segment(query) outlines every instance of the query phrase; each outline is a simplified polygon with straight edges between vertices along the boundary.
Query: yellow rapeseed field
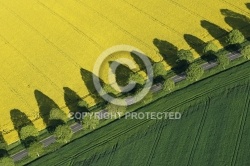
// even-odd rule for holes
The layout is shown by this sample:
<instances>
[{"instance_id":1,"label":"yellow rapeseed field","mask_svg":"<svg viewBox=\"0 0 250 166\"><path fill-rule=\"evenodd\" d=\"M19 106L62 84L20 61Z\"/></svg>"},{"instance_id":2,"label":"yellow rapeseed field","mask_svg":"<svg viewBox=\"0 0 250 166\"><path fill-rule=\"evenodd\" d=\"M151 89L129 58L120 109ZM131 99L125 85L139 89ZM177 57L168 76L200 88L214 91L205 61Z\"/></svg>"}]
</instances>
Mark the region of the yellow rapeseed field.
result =
<instances>
[{"instance_id":1,"label":"yellow rapeseed field","mask_svg":"<svg viewBox=\"0 0 250 166\"><path fill-rule=\"evenodd\" d=\"M88 91L81 77L80 68L92 71L93 66L97 58L104 50L115 45L122 44L127 44L138 48L143 51L155 61L160 61L162 58L156 45L162 40L166 41L179 49L191 49L190 44L187 43L184 36L188 34L192 35L205 42L213 40L214 36L210 34L208 30L201 26L201 21L205 20L228 31L232 29L225 21L220 9L227 9L248 16L250 12L245 6L246 0L218 0L214 1L200 0L103 0L0 0L0 52L1 56L0 65L1 71L0 94L1 98L0 103L1 107L0 126L6 140L9 144L18 140L17 132L13 129L13 125L10 116L10 110L14 109L18 109L26 114L34 123L37 128L41 130L45 127L41 119L34 120L40 112L33 91L38 90L45 94L56 102L61 107L65 106L63 87L68 87L76 91L80 97L88 95ZM85 99L92 105L94 101L90 96ZM104 74L109 65L105 65L103 70ZM67 107L63 111L68 112ZM197 53L194 51L196 57L198 57ZM220 42L216 43L220 46Z\"/></svg>"}]
</instances>

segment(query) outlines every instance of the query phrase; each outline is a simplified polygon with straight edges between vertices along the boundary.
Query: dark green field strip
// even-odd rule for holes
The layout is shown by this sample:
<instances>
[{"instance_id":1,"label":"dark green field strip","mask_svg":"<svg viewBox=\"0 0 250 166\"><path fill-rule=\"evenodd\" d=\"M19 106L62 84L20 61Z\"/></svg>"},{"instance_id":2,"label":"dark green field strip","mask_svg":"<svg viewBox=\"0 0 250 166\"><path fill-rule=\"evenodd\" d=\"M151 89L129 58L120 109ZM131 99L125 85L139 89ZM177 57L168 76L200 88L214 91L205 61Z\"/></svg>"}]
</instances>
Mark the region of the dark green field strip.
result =
<instances>
[{"instance_id":1,"label":"dark green field strip","mask_svg":"<svg viewBox=\"0 0 250 166\"><path fill-rule=\"evenodd\" d=\"M235 146L235 150L233 152L233 156L231 162L230 166L231 165L234 166L236 163L238 152L240 147L240 143L242 139L242 136L244 129L247 117L247 116L249 109L248 110L249 104L249 94L247 93L243 93L246 94L246 98L244 110L241 117L239 130L236 141ZM249 92L250 89L249 86L248 86L245 92Z\"/></svg>"},{"instance_id":2,"label":"dark green field strip","mask_svg":"<svg viewBox=\"0 0 250 166\"><path fill-rule=\"evenodd\" d=\"M107 166L111 165L112 160L113 156L114 153L111 153L115 151L117 147L118 146L113 146L112 151L112 152L110 153L107 161L105 165Z\"/></svg>"},{"instance_id":3,"label":"dark green field strip","mask_svg":"<svg viewBox=\"0 0 250 166\"><path fill-rule=\"evenodd\" d=\"M195 149L195 153L193 159L193 165L229 165L235 149L235 142L236 142L239 129L239 123L241 119L244 108L244 101L247 96L244 92L246 88L249 83L244 86L239 86L233 89L227 90L220 95L215 98L211 99L211 102L209 108L209 113L200 138L197 148Z\"/></svg>"},{"instance_id":4,"label":"dark green field strip","mask_svg":"<svg viewBox=\"0 0 250 166\"><path fill-rule=\"evenodd\" d=\"M233 88L225 93L223 92L212 100L212 105L209 105L209 99L191 107L188 109L193 112L187 116L183 117L183 119L179 121L175 121L167 125L164 125L163 131L154 155L151 165L186 165L190 159L190 155L191 149L195 149L195 153L193 153L195 157L199 154L199 158L195 158L194 159L192 165L227 165L226 163L230 162L231 157L228 152L232 152L234 148L234 143L236 139L239 126L235 125L235 123L237 124L241 118L241 114L236 117L238 111L235 111L235 108L242 109L245 105L241 108L235 105L234 98L244 99L248 96L241 92L245 91L247 86L239 86L241 87ZM159 134L157 130L146 133L146 138L133 138L131 143L124 144L119 148L114 156L114 159L111 165L146 165L148 159L151 155L150 147L153 147L155 139ZM109 157L104 155L101 159L92 160L91 165L100 165L102 164L98 161ZM202 135L202 139L196 147L192 146L197 142L197 134ZM222 155L227 156L222 161L218 160ZM220 101L216 106L213 106L215 101ZM207 154L212 155L212 158L207 158ZM223 95L224 101L219 100ZM201 125L204 124L203 130L201 130ZM82 165L90 163L85 161ZM216 115L217 117L213 121L212 119ZM224 102L226 106L221 106ZM237 126L232 130L232 126ZM202 140L206 137L206 141ZM209 143L209 147L205 145ZM228 146L228 144L232 144L232 146ZM157 127L161 127L159 124ZM227 109L233 107L232 109ZM213 149L213 151L209 150Z\"/></svg>"},{"instance_id":5,"label":"dark green field strip","mask_svg":"<svg viewBox=\"0 0 250 166\"><path fill-rule=\"evenodd\" d=\"M148 122L148 120L146 121L147 120L143 120L141 121L135 125L124 129L117 133L113 134L109 136L105 136L101 138L106 138L108 139L104 139L104 140L97 143L92 146L88 147L74 155L69 157L69 158L66 159L66 161L69 160L71 160L77 157L78 157L83 154L91 151L100 146L102 146L111 141L125 134L130 131L131 131L136 128L139 127ZM64 161L54 164L56 165L60 165L64 163L65 161L64 159Z\"/></svg>"},{"instance_id":6,"label":"dark green field strip","mask_svg":"<svg viewBox=\"0 0 250 166\"><path fill-rule=\"evenodd\" d=\"M186 116L181 119L182 120L175 121L165 127L162 136L160 140L160 143L155 152L155 157L153 161L152 159L152 165L160 165L164 163L167 165L186 165L187 162L189 158L194 141L195 143L196 137L196 133L198 133L200 128L199 124L204 114L204 107L203 102L190 106L187 110L187 107L185 112L192 111L192 113L190 113ZM191 118L192 120L189 119Z\"/></svg>"},{"instance_id":7,"label":"dark green field strip","mask_svg":"<svg viewBox=\"0 0 250 166\"><path fill-rule=\"evenodd\" d=\"M162 121L157 122L161 124L159 126L157 131L156 129L156 137L154 141L155 142L152 142L153 145L151 151L150 150L149 155L146 160L148 161L146 162L145 166L149 166L151 165L151 161L155 153L155 151L159 143L159 139L160 140L163 129L164 126Z\"/></svg>"},{"instance_id":8,"label":"dark green field strip","mask_svg":"<svg viewBox=\"0 0 250 166\"><path fill-rule=\"evenodd\" d=\"M175 158L180 156L180 152L184 157L183 151L188 151L184 164L187 162L189 155L188 149L191 149L192 145L193 144L189 143L195 140L195 134L198 130L199 126L195 124L203 118L203 111L200 110L204 105L200 103L199 106L194 106L194 114L188 114L192 117L193 121L188 120L191 117L184 117L184 119L175 121L168 123L164 120L161 124L155 123L154 125L156 129L152 129L147 132L147 134L141 137L128 138L125 143L120 145L113 157L113 161L111 165L145 165L148 163L148 159L152 156L152 150L155 146L155 141L159 136L159 128L163 129L162 135L160 134L159 142L157 147L155 148L155 152L152 158L150 165L159 165L164 163L170 165L174 165ZM91 165L101 165L101 161L103 161L103 158L108 158L108 156L103 156L105 157L94 160L92 160ZM82 161L82 165L87 165L90 163L88 159L87 161ZM148 127L144 126L144 130ZM126 137L125 135L120 137ZM181 160L184 161L183 157Z\"/></svg>"},{"instance_id":9,"label":"dark green field strip","mask_svg":"<svg viewBox=\"0 0 250 166\"><path fill-rule=\"evenodd\" d=\"M88 157L88 160L80 161L72 160L71 165L77 166L86 165L94 165L92 166L98 165L96 166L101 165L105 166L106 165L110 165L110 164L112 161L113 155L117 148L117 144L115 144L112 148L111 144L108 148L106 145L103 149L100 149L101 153L97 153L94 155ZM97 161L99 162L96 162Z\"/></svg>"},{"instance_id":10,"label":"dark green field strip","mask_svg":"<svg viewBox=\"0 0 250 166\"><path fill-rule=\"evenodd\" d=\"M130 160L128 160L128 157L133 158L133 162L137 165L141 165L145 163L145 161L147 160L143 161L135 154L140 154L141 157L146 159L148 157L149 153L153 147L155 139L159 134L157 133L155 129L157 129L158 129L159 125L155 123L154 124L155 128L150 130L154 132L149 132L142 134L134 136L132 136L124 135L119 138L124 138L123 142L119 139L117 139L118 143L118 145L116 149L111 153L107 153L107 155L104 154L107 152L104 152L88 159L84 161L80 162L75 162L80 165L88 165L90 164L95 166L96 165L104 165L103 162L104 161L112 156L112 160L110 164L115 165L130 165L132 164ZM132 155L133 156L129 156L125 154L124 154L125 151L128 154ZM148 128L145 125L144 130L145 132L145 128ZM121 160L117 160L118 157Z\"/></svg>"},{"instance_id":11,"label":"dark green field strip","mask_svg":"<svg viewBox=\"0 0 250 166\"><path fill-rule=\"evenodd\" d=\"M114 135L107 137L109 138L105 140L100 142L101 143L95 144L95 145L88 148L83 151L80 152L75 155L70 157L71 160L78 156L88 152L99 146L101 146L106 143L130 131L131 131L137 127L138 127L146 123L151 120L146 119L148 120L141 120L140 123L139 123L135 125L130 127L131 128L126 128L126 129L116 134L112 134ZM176 105L169 109L167 109L171 111L173 110L177 107L183 106L182 105L192 101L197 98L201 97L209 93L210 92L214 91L212 90L208 91L206 91L190 98L190 99ZM61 165L64 161L60 162L55 165ZM218 89L220 88L216 88L216 90ZM149 110L153 110L155 109L151 109ZM221 86L224 87L224 86L225 85ZM156 109L155 111L157 111Z\"/></svg>"},{"instance_id":12,"label":"dark green field strip","mask_svg":"<svg viewBox=\"0 0 250 166\"><path fill-rule=\"evenodd\" d=\"M183 105L207 95L208 94L216 91L224 87L231 85L235 83L239 83L245 80L249 80L249 70L248 68L249 62L239 66L215 76L195 84L185 89L172 94L168 97L163 98L153 103L142 109L138 109L141 111L149 110L164 111L161 109L174 110ZM44 157L43 159L46 159L46 161L51 162L55 164L61 165L68 160L71 160L78 156L82 155L87 152L91 151L99 146L101 146L115 138L120 136L147 122L148 120L138 122L134 122L130 124L126 122L126 126L125 130L116 126L124 126L124 120L121 119L105 127L105 132L102 132L103 129L99 130L92 134L92 137L88 135L75 141L61 149L55 153ZM81 139L86 139L83 140L81 145L77 144ZM236 71L238 75L233 75ZM181 101L179 99L187 99ZM63 152L66 150L67 154ZM73 146L75 148L69 148ZM205 86L207 88L202 88Z\"/></svg>"},{"instance_id":13,"label":"dark green field strip","mask_svg":"<svg viewBox=\"0 0 250 166\"><path fill-rule=\"evenodd\" d=\"M157 132L154 132L152 133L140 138L133 137L126 145L126 143L122 144L119 149L115 152L113 156L113 160L111 165L145 165L147 161L147 159L149 155L151 150L153 149L154 145L155 138L159 135ZM137 156L140 155L140 157ZM143 158L143 160L140 159Z\"/></svg>"},{"instance_id":14,"label":"dark green field strip","mask_svg":"<svg viewBox=\"0 0 250 166\"><path fill-rule=\"evenodd\" d=\"M201 133L203 129L208 112L210 100L209 97L205 103L204 101L204 108L202 117L199 125L198 132L196 134L195 140L191 149L190 155L188 161L187 165L190 166L192 165L193 156L195 151L198 144L198 142L200 138Z\"/></svg>"},{"instance_id":15,"label":"dark green field strip","mask_svg":"<svg viewBox=\"0 0 250 166\"><path fill-rule=\"evenodd\" d=\"M238 166L249 166L250 164L250 152L249 154L250 148L250 140L249 142L250 138L250 116L248 111L248 114L246 122L242 136L242 139L240 143L239 150L237 156L236 162L235 165ZM248 107L248 110L250 110L250 104Z\"/></svg>"}]
</instances>

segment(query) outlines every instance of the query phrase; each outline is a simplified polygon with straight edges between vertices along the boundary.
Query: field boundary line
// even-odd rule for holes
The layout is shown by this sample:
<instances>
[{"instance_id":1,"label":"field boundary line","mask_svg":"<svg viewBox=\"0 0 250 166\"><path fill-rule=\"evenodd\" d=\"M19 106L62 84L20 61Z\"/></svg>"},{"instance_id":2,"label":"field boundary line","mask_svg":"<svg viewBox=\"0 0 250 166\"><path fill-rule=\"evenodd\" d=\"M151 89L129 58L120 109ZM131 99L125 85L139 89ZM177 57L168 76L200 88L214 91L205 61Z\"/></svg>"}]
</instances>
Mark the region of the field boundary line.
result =
<instances>
[{"instance_id":1,"label":"field boundary line","mask_svg":"<svg viewBox=\"0 0 250 166\"><path fill-rule=\"evenodd\" d=\"M157 51L157 49L147 44L140 39L135 36L129 32L125 29L123 28L118 24L112 20L110 19L106 16L97 11L82 1L80 0L76 0L74 1L78 2L84 6L85 6L89 9L96 13L101 17L117 27L120 30L131 37L138 42L151 49L155 51ZM160 55L159 58L161 58Z\"/></svg>"},{"instance_id":2,"label":"field boundary line","mask_svg":"<svg viewBox=\"0 0 250 166\"><path fill-rule=\"evenodd\" d=\"M162 26L169 30L174 32L181 36L183 36L183 34L182 34L169 26L159 20L151 15L145 12L141 9L137 7L129 2L125 0L122 0L122 1L131 6L137 11L140 13L142 13L148 17L153 21L157 22Z\"/></svg>"},{"instance_id":3,"label":"field boundary line","mask_svg":"<svg viewBox=\"0 0 250 166\"><path fill-rule=\"evenodd\" d=\"M0 34L0 38L5 42L13 49L14 49L14 51L21 55L26 61L30 66L32 68L42 75L42 77L43 77L53 85L55 86L55 88L61 92L60 88L48 77L31 62L25 55L14 46L3 36L1 35L3 34Z\"/></svg>"},{"instance_id":4,"label":"field boundary line","mask_svg":"<svg viewBox=\"0 0 250 166\"><path fill-rule=\"evenodd\" d=\"M193 15L195 15L200 18L207 20L210 20L206 18L191 10L182 5L177 2L176 2L173 0L164 0L170 2L173 4L174 4L179 7L183 9L189 13Z\"/></svg>"},{"instance_id":5,"label":"field boundary line","mask_svg":"<svg viewBox=\"0 0 250 166\"><path fill-rule=\"evenodd\" d=\"M240 148L240 144L242 139L243 131L244 133L245 124L249 110L247 108L249 107L250 103L250 98L248 94L247 95L246 103L244 107L245 110L244 110L240 119L240 125L239 130L236 141L235 146L233 153L233 157L232 157L230 165L233 166L235 165L237 160L238 152ZM250 88L250 87L248 85L247 90L248 93Z\"/></svg>"},{"instance_id":6,"label":"field boundary line","mask_svg":"<svg viewBox=\"0 0 250 166\"><path fill-rule=\"evenodd\" d=\"M250 13L246 11L246 10L236 6L237 5L234 5L231 3L225 0L219 0L222 1L228 4L234 8L244 12L244 13L249 15Z\"/></svg>"},{"instance_id":7,"label":"field boundary line","mask_svg":"<svg viewBox=\"0 0 250 166\"><path fill-rule=\"evenodd\" d=\"M146 166L150 166L154 155L156 149L158 144L159 144L159 141L161 137L163 130L165 126L162 120L161 120L157 123L159 123L159 125L156 135L156 137L150 152L146 163Z\"/></svg>"},{"instance_id":8,"label":"field boundary line","mask_svg":"<svg viewBox=\"0 0 250 166\"><path fill-rule=\"evenodd\" d=\"M62 16L50 8L40 1L38 0L35 1L39 4L41 4L39 5L46 9L53 15L59 18L70 26L77 32L88 39L88 41L89 41L95 45L99 50L103 50L102 46L101 46L94 40L81 30L75 25L73 24Z\"/></svg>"},{"instance_id":9,"label":"field boundary line","mask_svg":"<svg viewBox=\"0 0 250 166\"><path fill-rule=\"evenodd\" d=\"M117 144L115 144L112 148L112 149L108 158L108 160L106 164L104 165L109 166L110 166L112 162L112 159L114 155L114 151L116 150L117 146Z\"/></svg>"},{"instance_id":10,"label":"field boundary line","mask_svg":"<svg viewBox=\"0 0 250 166\"><path fill-rule=\"evenodd\" d=\"M208 97L208 99L206 101L205 109L204 109L200 122L195 138L192 146L188 160L187 166L191 166L192 164L193 158L195 153L195 149L197 148L200 138L203 128L205 124L206 119L208 114L210 102L210 97Z\"/></svg>"},{"instance_id":11,"label":"field boundary line","mask_svg":"<svg viewBox=\"0 0 250 166\"><path fill-rule=\"evenodd\" d=\"M80 67L82 67L66 53L61 49L54 43L50 40L44 35L33 26L29 23L23 18L14 11L12 10L4 4L2 3L1 3L4 7L7 10L11 13L17 18L25 25L27 26L43 38L45 42L46 42L53 47L60 53L64 55L67 59L73 62L75 66L79 68Z\"/></svg>"},{"instance_id":12,"label":"field boundary line","mask_svg":"<svg viewBox=\"0 0 250 166\"><path fill-rule=\"evenodd\" d=\"M24 103L25 103L26 106L28 106L28 108L32 108L31 106L24 98L18 91L17 89L16 91L15 87L14 89L12 85L11 87L11 85L8 81L7 82L5 78L0 75L1 78L6 85L12 93L13 93ZM31 109L31 111L35 111L32 109Z\"/></svg>"}]
</instances>

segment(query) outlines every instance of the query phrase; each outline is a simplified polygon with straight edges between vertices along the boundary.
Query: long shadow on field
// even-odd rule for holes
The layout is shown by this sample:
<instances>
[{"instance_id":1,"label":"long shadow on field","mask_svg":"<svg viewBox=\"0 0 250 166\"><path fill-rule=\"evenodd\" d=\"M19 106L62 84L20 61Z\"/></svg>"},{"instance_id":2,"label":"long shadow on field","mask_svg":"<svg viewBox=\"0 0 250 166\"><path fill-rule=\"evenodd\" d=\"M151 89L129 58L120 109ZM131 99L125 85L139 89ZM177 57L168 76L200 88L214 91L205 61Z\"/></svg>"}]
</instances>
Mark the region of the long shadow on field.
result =
<instances>
[{"instance_id":1,"label":"long shadow on field","mask_svg":"<svg viewBox=\"0 0 250 166\"><path fill-rule=\"evenodd\" d=\"M249 18L246 16L241 14L228 9L221 9L220 11L222 15L226 16L227 18L227 16L230 17L238 18L246 21L249 21Z\"/></svg>"},{"instance_id":2,"label":"long shadow on field","mask_svg":"<svg viewBox=\"0 0 250 166\"><path fill-rule=\"evenodd\" d=\"M172 67L172 68L176 66L177 65L176 62L178 58L177 55L178 48L176 46L169 42L164 40L160 40L156 38L153 40L153 44L158 48L159 52L168 65Z\"/></svg>"},{"instance_id":3,"label":"long shadow on field","mask_svg":"<svg viewBox=\"0 0 250 166\"><path fill-rule=\"evenodd\" d=\"M102 102L103 101L101 97L100 95L99 97L98 91L100 91L100 89L96 89L94 84L93 81L93 77L94 77L100 80L100 83L102 87L105 84L103 80L91 72L85 69L81 68L80 71L82 78L82 79L86 86L89 92L89 93L93 99L94 99L96 103Z\"/></svg>"},{"instance_id":4,"label":"long shadow on field","mask_svg":"<svg viewBox=\"0 0 250 166\"><path fill-rule=\"evenodd\" d=\"M201 26L207 30L212 37L218 40L223 47L226 47L227 45L226 40L228 32L222 28L217 25L205 20L202 20L201 22Z\"/></svg>"},{"instance_id":5,"label":"long shadow on field","mask_svg":"<svg viewBox=\"0 0 250 166\"><path fill-rule=\"evenodd\" d=\"M133 71L127 66L121 63L114 61L110 61L109 63L112 73L115 74L116 81L119 86L126 86L129 82L129 77L130 75Z\"/></svg>"},{"instance_id":6,"label":"long shadow on field","mask_svg":"<svg viewBox=\"0 0 250 166\"><path fill-rule=\"evenodd\" d=\"M152 65L154 62L152 59L145 55L143 55L137 52L131 52L131 54L130 52L131 56L138 65L140 69L141 70L145 72L146 72L146 66L141 58L142 57L143 58L147 58L150 62ZM140 54L141 57L140 57L136 54Z\"/></svg>"},{"instance_id":7,"label":"long shadow on field","mask_svg":"<svg viewBox=\"0 0 250 166\"><path fill-rule=\"evenodd\" d=\"M190 34L184 34L184 38L190 47L194 49L201 57L204 61L208 61L208 62L216 59L216 56L213 54L207 54L205 55L203 54L203 50L206 45L206 43L202 40L197 37Z\"/></svg>"},{"instance_id":8,"label":"long shadow on field","mask_svg":"<svg viewBox=\"0 0 250 166\"><path fill-rule=\"evenodd\" d=\"M250 3L247 3L245 4L248 9L250 10Z\"/></svg>"},{"instance_id":9,"label":"long shadow on field","mask_svg":"<svg viewBox=\"0 0 250 166\"><path fill-rule=\"evenodd\" d=\"M232 11L227 9L221 9L221 14L225 16L225 22L234 29L237 29L242 32L242 33L249 41L250 37L250 18L249 18L246 16Z\"/></svg>"},{"instance_id":10,"label":"long shadow on field","mask_svg":"<svg viewBox=\"0 0 250 166\"><path fill-rule=\"evenodd\" d=\"M11 120L14 126L14 128L18 133L20 132L22 127L24 127L28 125L33 125L32 121L30 120L26 114L17 109L14 109L10 111L10 114Z\"/></svg>"},{"instance_id":11,"label":"long shadow on field","mask_svg":"<svg viewBox=\"0 0 250 166\"><path fill-rule=\"evenodd\" d=\"M83 107L79 106L79 102L84 100L76 93L76 92L71 89L67 87L62 88L64 89L64 98L66 106L69 108L70 112L75 113L79 112L80 113L85 112L89 112L89 111L87 107ZM78 121L77 119L74 120Z\"/></svg>"},{"instance_id":12,"label":"long shadow on field","mask_svg":"<svg viewBox=\"0 0 250 166\"><path fill-rule=\"evenodd\" d=\"M2 132L0 132L0 158L4 157L8 155L8 151L6 150L7 146L7 144L3 136Z\"/></svg>"},{"instance_id":13,"label":"long shadow on field","mask_svg":"<svg viewBox=\"0 0 250 166\"><path fill-rule=\"evenodd\" d=\"M203 54L203 50L206 43L202 40L197 37L190 34L184 34L184 38L185 40L191 48L192 48L201 56Z\"/></svg>"},{"instance_id":14,"label":"long shadow on field","mask_svg":"<svg viewBox=\"0 0 250 166\"><path fill-rule=\"evenodd\" d=\"M122 87L128 85L130 80L130 74L134 73L134 71L133 71L127 66L123 64L116 61L109 61L109 63L112 73L115 74L116 83L120 86ZM136 87L132 89L134 90L129 91L129 93L133 93L132 94L136 92L136 90L140 89L142 87L138 84L136 84Z\"/></svg>"},{"instance_id":15,"label":"long shadow on field","mask_svg":"<svg viewBox=\"0 0 250 166\"><path fill-rule=\"evenodd\" d=\"M52 123L51 123L49 119L50 113L51 110L54 109L59 109L59 106L50 98L46 95L40 91L39 90L35 90L34 92L37 103L38 104L40 117L42 118L44 123L45 123L48 128L49 129Z\"/></svg>"},{"instance_id":16,"label":"long shadow on field","mask_svg":"<svg viewBox=\"0 0 250 166\"><path fill-rule=\"evenodd\" d=\"M226 23L234 29L238 29L245 37L246 38L249 40L250 34L250 24L242 20L237 18L227 17L226 16L225 21Z\"/></svg>"},{"instance_id":17,"label":"long shadow on field","mask_svg":"<svg viewBox=\"0 0 250 166\"><path fill-rule=\"evenodd\" d=\"M20 140L21 138L20 132L23 127L30 125L34 126L34 125L31 120L30 120L26 114L17 109L14 109L10 111L10 114L12 122L14 126L14 128L18 133ZM30 136L29 138L28 136L25 140L21 140L22 144L26 147L27 147L32 143L35 141L36 141L36 137Z\"/></svg>"}]
</instances>

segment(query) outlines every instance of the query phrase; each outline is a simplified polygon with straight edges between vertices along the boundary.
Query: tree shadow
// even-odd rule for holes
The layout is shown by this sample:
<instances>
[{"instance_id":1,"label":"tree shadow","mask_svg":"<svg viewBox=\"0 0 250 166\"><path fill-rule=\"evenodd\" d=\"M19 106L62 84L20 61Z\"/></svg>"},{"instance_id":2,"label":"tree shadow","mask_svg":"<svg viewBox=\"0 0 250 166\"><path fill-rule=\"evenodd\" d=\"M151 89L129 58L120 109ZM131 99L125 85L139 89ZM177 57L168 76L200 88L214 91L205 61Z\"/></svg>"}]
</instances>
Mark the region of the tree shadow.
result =
<instances>
[{"instance_id":1,"label":"tree shadow","mask_svg":"<svg viewBox=\"0 0 250 166\"><path fill-rule=\"evenodd\" d=\"M17 109L14 109L10 111L10 114L11 120L14 126L14 128L18 133L20 132L22 127L24 127L28 125L33 125L32 121L30 120L26 114Z\"/></svg>"},{"instance_id":2,"label":"tree shadow","mask_svg":"<svg viewBox=\"0 0 250 166\"><path fill-rule=\"evenodd\" d=\"M37 140L37 138L33 136L28 137L24 140L21 140L21 137L20 132L23 127L30 125L34 126L34 125L31 120L30 120L26 114L17 109L14 109L10 111L11 120L14 126L14 128L18 133L18 135L22 143L25 147L27 147L32 143Z\"/></svg>"},{"instance_id":3,"label":"tree shadow","mask_svg":"<svg viewBox=\"0 0 250 166\"><path fill-rule=\"evenodd\" d=\"M204 47L206 43L202 40L197 37L190 34L184 34L184 38L190 47L194 49L200 56L202 56Z\"/></svg>"},{"instance_id":4,"label":"tree shadow","mask_svg":"<svg viewBox=\"0 0 250 166\"><path fill-rule=\"evenodd\" d=\"M189 65L189 62L186 60L180 60L176 63L178 64L173 68L172 69L175 73L176 74L178 75L184 72L188 69ZM161 79L157 82L162 82L162 78L158 78Z\"/></svg>"},{"instance_id":5,"label":"tree shadow","mask_svg":"<svg viewBox=\"0 0 250 166\"><path fill-rule=\"evenodd\" d=\"M38 104L40 117L42 118L44 123L46 124L47 128L49 128L51 124L49 119L50 113L51 110L54 109L60 109L58 105L50 98L46 95L41 92L42 91L36 90L34 92L37 103Z\"/></svg>"},{"instance_id":6,"label":"tree shadow","mask_svg":"<svg viewBox=\"0 0 250 166\"><path fill-rule=\"evenodd\" d=\"M150 58L147 56L135 51L134 51L130 53L131 55L131 56L138 65L140 69L141 70L145 72L146 72L146 66L141 58L140 56L139 58L138 53L141 57L142 56L142 58L147 58L150 62L152 64L155 62Z\"/></svg>"},{"instance_id":7,"label":"tree shadow","mask_svg":"<svg viewBox=\"0 0 250 166\"><path fill-rule=\"evenodd\" d=\"M227 46L227 42L226 41L228 32L222 28L217 25L205 20L202 20L201 22L201 26L207 30L212 37L218 40L223 47L226 47Z\"/></svg>"},{"instance_id":8,"label":"tree shadow","mask_svg":"<svg viewBox=\"0 0 250 166\"><path fill-rule=\"evenodd\" d=\"M53 133L58 126L66 124L65 123L63 120L59 119L51 119L49 122L49 127L48 125L47 130L51 133Z\"/></svg>"},{"instance_id":9,"label":"tree shadow","mask_svg":"<svg viewBox=\"0 0 250 166\"><path fill-rule=\"evenodd\" d=\"M177 55L178 48L174 45L173 44L168 42L169 41L161 40L160 40L156 38L153 40L153 44L158 48L159 52L163 58L169 66L174 67L177 65L176 62L178 58Z\"/></svg>"},{"instance_id":10,"label":"tree shadow","mask_svg":"<svg viewBox=\"0 0 250 166\"><path fill-rule=\"evenodd\" d=\"M64 98L66 106L69 108L70 112L77 113L77 112L81 113L85 112L89 112L88 108L87 107L83 107L79 106L79 102L84 100L76 93L76 92L71 89L67 87L62 88L64 89ZM75 119L76 120L78 121L79 120Z\"/></svg>"},{"instance_id":11,"label":"tree shadow","mask_svg":"<svg viewBox=\"0 0 250 166\"><path fill-rule=\"evenodd\" d=\"M225 17L225 22L234 29L238 29L245 37L246 38L249 40L250 34L250 24L240 19L231 17Z\"/></svg>"},{"instance_id":12,"label":"tree shadow","mask_svg":"<svg viewBox=\"0 0 250 166\"><path fill-rule=\"evenodd\" d=\"M37 142L38 138L37 140L37 137L33 136L31 136L27 137L25 140L21 140L21 141L24 146L24 147L28 148L29 146L35 142Z\"/></svg>"},{"instance_id":13,"label":"tree shadow","mask_svg":"<svg viewBox=\"0 0 250 166\"><path fill-rule=\"evenodd\" d=\"M250 3L247 3L245 4L248 9L250 10Z\"/></svg>"},{"instance_id":14,"label":"tree shadow","mask_svg":"<svg viewBox=\"0 0 250 166\"><path fill-rule=\"evenodd\" d=\"M131 73L133 73L133 71L127 66L123 64L116 61L109 61L109 63L112 73L115 74L115 78L118 85L121 86L126 86L129 82L129 78ZM117 65L117 69L116 67Z\"/></svg>"},{"instance_id":15,"label":"tree shadow","mask_svg":"<svg viewBox=\"0 0 250 166\"><path fill-rule=\"evenodd\" d=\"M6 150L7 146L7 144L5 140L1 131L0 132L0 158L7 156L8 156L8 151Z\"/></svg>"},{"instance_id":16,"label":"tree shadow","mask_svg":"<svg viewBox=\"0 0 250 166\"><path fill-rule=\"evenodd\" d=\"M212 52L204 54L201 58L205 61L209 62L213 62L217 60L217 57L215 53L210 53Z\"/></svg>"},{"instance_id":17,"label":"tree shadow","mask_svg":"<svg viewBox=\"0 0 250 166\"><path fill-rule=\"evenodd\" d=\"M104 83L102 79L101 79L97 76L91 72L85 69L81 68L80 70L82 78L82 79L84 82L90 94L96 94L99 90L95 88L95 86L93 82L93 77L95 77L99 79L102 85Z\"/></svg>"},{"instance_id":18,"label":"tree shadow","mask_svg":"<svg viewBox=\"0 0 250 166\"><path fill-rule=\"evenodd\" d=\"M250 18L249 18L246 16L235 12L227 9L221 9L221 14L225 16L225 22L234 29L238 29L245 37L246 38L249 40L250 36Z\"/></svg>"},{"instance_id":19,"label":"tree shadow","mask_svg":"<svg viewBox=\"0 0 250 166\"><path fill-rule=\"evenodd\" d=\"M103 101L101 97L98 92L102 89L96 89L95 84L94 86L93 78L99 79L100 83L102 87L105 85L104 81L93 73L85 69L81 68L80 71L82 79L86 86L89 92L89 93L91 96L95 101L95 103L99 103L99 102Z\"/></svg>"},{"instance_id":20,"label":"tree shadow","mask_svg":"<svg viewBox=\"0 0 250 166\"><path fill-rule=\"evenodd\" d=\"M233 11L228 9L221 9L220 11L222 15L226 16L224 17L229 17L238 18L243 20L247 22L249 22L250 20L247 16L244 15Z\"/></svg>"}]
</instances>

